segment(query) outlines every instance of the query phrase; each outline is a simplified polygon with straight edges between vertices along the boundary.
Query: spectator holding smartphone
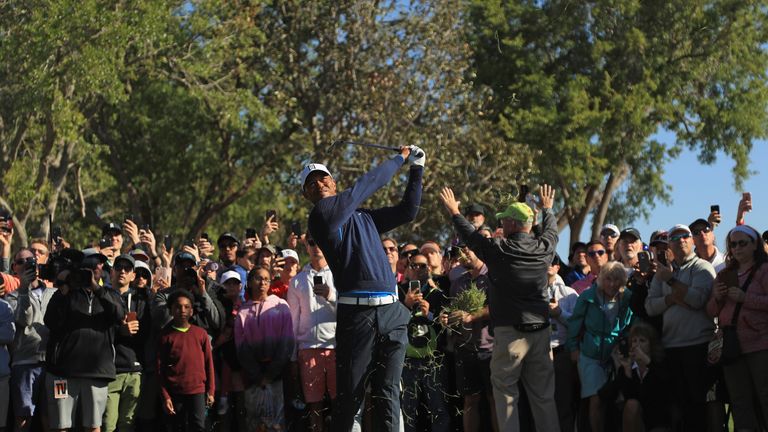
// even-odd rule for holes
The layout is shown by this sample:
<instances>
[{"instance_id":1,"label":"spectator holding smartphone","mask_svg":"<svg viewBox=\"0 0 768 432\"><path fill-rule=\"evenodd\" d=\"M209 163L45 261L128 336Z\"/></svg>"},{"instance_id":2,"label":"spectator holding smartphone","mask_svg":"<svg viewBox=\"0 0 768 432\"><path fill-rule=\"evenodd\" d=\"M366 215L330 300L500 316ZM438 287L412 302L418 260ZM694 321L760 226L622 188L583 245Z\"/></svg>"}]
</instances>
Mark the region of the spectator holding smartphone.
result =
<instances>
[{"instance_id":1,"label":"spectator holding smartphone","mask_svg":"<svg viewBox=\"0 0 768 432\"><path fill-rule=\"evenodd\" d=\"M107 401L108 383L116 378L114 358L115 327L121 325L126 313L118 294L99 285L92 263L87 261L97 259L89 256L80 263L73 263L71 270L62 272L57 276L58 290L51 299L44 318L44 323L50 330L50 339L46 357L47 369L45 391L48 403L49 426L57 431L82 426L87 430L96 431L100 429ZM72 424L78 407L81 413L81 425Z\"/></svg>"},{"instance_id":2,"label":"spectator holding smartphone","mask_svg":"<svg viewBox=\"0 0 768 432\"><path fill-rule=\"evenodd\" d=\"M297 347L293 358L292 371L295 377L300 379L304 400L308 406L311 430L315 432L322 432L324 420L329 413L323 413L323 401L326 393L333 406L336 398L336 356L335 352L336 314L336 292L333 275L322 252L311 237L305 240L306 248L310 261L290 282L286 298L290 310L293 329Z\"/></svg>"},{"instance_id":3,"label":"spectator holding smartphone","mask_svg":"<svg viewBox=\"0 0 768 432\"><path fill-rule=\"evenodd\" d=\"M707 220L699 218L692 222L689 226L695 247L695 252L698 257L710 262L715 269L716 273L726 267L725 259L725 255L720 252L715 243L715 237L713 227Z\"/></svg>"}]
</instances>

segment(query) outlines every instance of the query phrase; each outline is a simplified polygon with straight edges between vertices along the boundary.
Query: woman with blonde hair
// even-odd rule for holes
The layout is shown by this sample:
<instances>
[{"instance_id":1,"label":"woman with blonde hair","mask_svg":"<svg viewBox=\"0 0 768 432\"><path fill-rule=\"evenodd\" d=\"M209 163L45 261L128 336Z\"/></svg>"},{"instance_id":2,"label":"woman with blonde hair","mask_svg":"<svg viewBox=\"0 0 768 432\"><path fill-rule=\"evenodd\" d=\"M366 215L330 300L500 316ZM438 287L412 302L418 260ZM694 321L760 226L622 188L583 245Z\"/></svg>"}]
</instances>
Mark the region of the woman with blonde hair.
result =
<instances>
[{"instance_id":1,"label":"woman with blonde hair","mask_svg":"<svg viewBox=\"0 0 768 432\"><path fill-rule=\"evenodd\" d=\"M631 291L625 289L627 281L627 275L622 263L612 261L603 266L594 284L579 296L568 326L568 337L567 346L574 361L578 362L578 370L581 383L581 398L589 398L589 415L592 432L602 432L604 428L604 410L598 392L606 383L613 365L611 356L614 346L632 323L633 315L630 307Z\"/></svg>"}]
</instances>

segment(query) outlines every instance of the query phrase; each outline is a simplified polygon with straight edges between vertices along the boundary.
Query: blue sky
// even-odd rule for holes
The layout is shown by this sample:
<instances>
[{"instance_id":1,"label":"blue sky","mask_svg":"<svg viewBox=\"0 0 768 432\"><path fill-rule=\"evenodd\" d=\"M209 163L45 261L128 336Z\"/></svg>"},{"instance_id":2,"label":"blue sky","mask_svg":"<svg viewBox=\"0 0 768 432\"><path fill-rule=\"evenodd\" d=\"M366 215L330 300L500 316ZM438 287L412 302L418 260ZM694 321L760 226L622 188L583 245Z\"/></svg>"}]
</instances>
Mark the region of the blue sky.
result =
<instances>
[{"instance_id":1,"label":"blue sky","mask_svg":"<svg viewBox=\"0 0 768 432\"><path fill-rule=\"evenodd\" d=\"M659 202L653 211L650 220L638 220L632 225L639 230L644 241L648 241L651 233L658 229L666 229L677 223L687 224L700 217L706 218L709 213L710 205L719 204L723 223L715 230L717 245L723 251L726 232L735 225L737 206L743 192L751 192L753 202L753 211L746 216L746 221L762 232L768 228L768 167L764 167L768 162L768 143L761 141L754 144L750 157L750 170L755 172L744 184L744 190L735 190L731 172L734 162L721 153L714 165L702 165L697 159L695 152L686 151L666 165L664 179L672 188L670 205ZM569 229L567 228L560 233L559 254L565 260L568 253ZM580 237L583 241L590 238L589 228L592 221L586 221Z\"/></svg>"}]
</instances>

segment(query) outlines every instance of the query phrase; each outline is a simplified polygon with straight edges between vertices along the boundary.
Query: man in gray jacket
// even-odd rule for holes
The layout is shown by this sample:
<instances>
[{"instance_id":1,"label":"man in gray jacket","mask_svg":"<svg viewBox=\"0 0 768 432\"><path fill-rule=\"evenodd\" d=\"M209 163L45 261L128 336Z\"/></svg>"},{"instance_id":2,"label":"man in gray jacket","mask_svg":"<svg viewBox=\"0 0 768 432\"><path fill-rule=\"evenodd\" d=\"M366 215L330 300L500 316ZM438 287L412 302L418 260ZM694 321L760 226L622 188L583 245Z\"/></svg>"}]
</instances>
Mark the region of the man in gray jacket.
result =
<instances>
[{"instance_id":1,"label":"man in gray jacket","mask_svg":"<svg viewBox=\"0 0 768 432\"><path fill-rule=\"evenodd\" d=\"M694 252L692 234L688 226L680 224L672 227L669 231L669 249L666 254L664 262L656 261L656 273L651 283L645 305L649 316L663 315L662 343L664 347L670 375L676 380L670 387L679 393L675 399L681 405L683 430L690 431L706 430L705 417L706 392L711 383L704 359L707 355L708 343L713 333L713 320L707 316L705 309L715 276L714 267L707 261L697 257Z\"/></svg>"},{"instance_id":2,"label":"man in gray jacket","mask_svg":"<svg viewBox=\"0 0 768 432\"><path fill-rule=\"evenodd\" d=\"M451 189L445 187L441 192L441 200L451 216L460 237L480 259L486 263L492 284L489 297L489 310L494 329L494 346L491 362L491 377L499 431L519 431L518 381L522 380L526 390L537 431L560 431L554 396L554 371L550 353L548 270L554 257L558 239L555 217L551 210L554 200L554 191L549 185L542 185L541 196L542 232L540 236L532 235L533 211L526 203L513 203L503 212L496 215L503 225L504 238L484 238L460 213L458 204Z\"/></svg>"}]
</instances>

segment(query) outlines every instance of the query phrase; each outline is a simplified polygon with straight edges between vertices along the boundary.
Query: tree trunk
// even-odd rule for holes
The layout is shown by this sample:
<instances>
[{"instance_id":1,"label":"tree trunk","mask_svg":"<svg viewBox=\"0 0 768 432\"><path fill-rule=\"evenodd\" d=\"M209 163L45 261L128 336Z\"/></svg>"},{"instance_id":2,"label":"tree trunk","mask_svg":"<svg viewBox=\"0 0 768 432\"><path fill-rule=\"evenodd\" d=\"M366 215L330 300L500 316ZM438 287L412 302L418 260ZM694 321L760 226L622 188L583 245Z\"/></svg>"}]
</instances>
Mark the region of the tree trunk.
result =
<instances>
[{"instance_id":1,"label":"tree trunk","mask_svg":"<svg viewBox=\"0 0 768 432\"><path fill-rule=\"evenodd\" d=\"M605 186L596 212L592 222L592 238L598 238L599 236L601 227L604 223L605 219L610 203L615 192L624 181L629 173L629 165L623 162L619 169L611 172Z\"/></svg>"}]
</instances>

